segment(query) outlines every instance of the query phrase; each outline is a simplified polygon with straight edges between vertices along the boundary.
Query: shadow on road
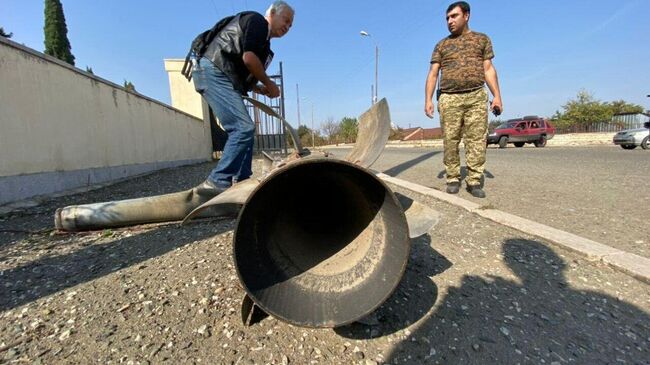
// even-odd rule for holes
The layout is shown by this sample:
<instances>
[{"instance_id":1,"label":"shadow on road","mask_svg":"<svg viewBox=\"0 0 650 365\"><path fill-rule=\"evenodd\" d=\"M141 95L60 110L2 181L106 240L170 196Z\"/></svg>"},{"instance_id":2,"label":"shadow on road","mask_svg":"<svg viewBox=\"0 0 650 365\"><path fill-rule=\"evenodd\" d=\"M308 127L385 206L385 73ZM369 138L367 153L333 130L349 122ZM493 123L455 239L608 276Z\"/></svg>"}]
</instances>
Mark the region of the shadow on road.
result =
<instances>
[{"instance_id":1,"label":"shadow on road","mask_svg":"<svg viewBox=\"0 0 650 365\"><path fill-rule=\"evenodd\" d=\"M438 275L451 267L452 263L433 249L429 235L425 235L412 240L411 255L404 275L398 287L389 299L373 313L362 321L334 329L336 333L346 338L359 339L366 339L384 336L391 334L407 327L420 319L429 311L436 301L438 289L430 277Z\"/></svg>"},{"instance_id":2,"label":"shadow on road","mask_svg":"<svg viewBox=\"0 0 650 365\"><path fill-rule=\"evenodd\" d=\"M439 151L433 151L422 155L418 157L400 164L389 169L382 172L388 175L394 177L400 173L428 159L437 154L442 153Z\"/></svg>"},{"instance_id":3,"label":"shadow on road","mask_svg":"<svg viewBox=\"0 0 650 365\"><path fill-rule=\"evenodd\" d=\"M386 359L387 363L507 364L522 363L559 363L572 362L584 364L618 363L645 363L650 357L647 341L650 336L650 316L639 308L598 292L571 288L563 274L567 264L551 250L540 242L521 239L505 240L502 248L505 261L519 279L514 280L498 277L465 276L460 287L451 287L435 313L429 315L410 337L397 344Z\"/></svg>"},{"instance_id":4,"label":"shadow on road","mask_svg":"<svg viewBox=\"0 0 650 365\"><path fill-rule=\"evenodd\" d=\"M205 221L188 226L180 227L176 225L165 226L107 243L90 245L66 254L43 257L22 266L2 272L2 286L0 286L0 311L11 309L79 284L84 283L164 254L195 241L219 234L230 229L230 225L225 223L215 225L213 221Z\"/></svg>"}]
</instances>

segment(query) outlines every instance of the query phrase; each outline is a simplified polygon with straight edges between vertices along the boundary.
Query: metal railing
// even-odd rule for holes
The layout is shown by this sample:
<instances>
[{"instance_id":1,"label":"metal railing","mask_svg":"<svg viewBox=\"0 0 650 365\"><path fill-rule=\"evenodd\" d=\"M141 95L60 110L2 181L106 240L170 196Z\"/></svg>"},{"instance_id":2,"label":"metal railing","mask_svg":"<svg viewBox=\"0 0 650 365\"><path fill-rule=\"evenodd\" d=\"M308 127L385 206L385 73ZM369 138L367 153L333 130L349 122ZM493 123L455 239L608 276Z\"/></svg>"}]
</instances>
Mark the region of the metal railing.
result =
<instances>
[{"instance_id":1,"label":"metal railing","mask_svg":"<svg viewBox=\"0 0 650 365\"><path fill-rule=\"evenodd\" d=\"M261 111L248 102L245 102L251 116L256 125L256 132L254 148L256 152L266 151L271 152L278 152L287 153L287 148L286 131L281 121ZM270 78L279 86L281 93L279 98L272 99L260 94L252 93L251 97L267 105L276 111L285 120L284 88L283 71L282 64L280 61L279 70L279 74L270 76Z\"/></svg>"},{"instance_id":2,"label":"metal railing","mask_svg":"<svg viewBox=\"0 0 650 365\"><path fill-rule=\"evenodd\" d=\"M567 127L556 127L556 134L583 133L617 132L622 130L638 128L643 128L643 122L633 121L617 122L613 122L609 121L607 122L599 122L582 125L575 125Z\"/></svg>"},{"instance_id":3,"label":"metal railing","mask_svg":"<svg viewBox=\"0 0 650 365\"><path fill-rule=\"evenodd\" d=\"M247 101L244 102L252 119L256 126L256 130L254 142L254 152L257 153L264 151L273 152L287 153L287 141L285 129L281 121L261 111ZM267 105L276 111L281 117L285 118L284 87L282 62L279 63L279 74L268 76L279 86L281 93L279 98L272 99L260 94L251 93L251 97ZM217 156L223 151L227 138L227 133L222 129L211 110L210 117L212 128L212 138L213 150Z\"/></svg>"}]
</instances>

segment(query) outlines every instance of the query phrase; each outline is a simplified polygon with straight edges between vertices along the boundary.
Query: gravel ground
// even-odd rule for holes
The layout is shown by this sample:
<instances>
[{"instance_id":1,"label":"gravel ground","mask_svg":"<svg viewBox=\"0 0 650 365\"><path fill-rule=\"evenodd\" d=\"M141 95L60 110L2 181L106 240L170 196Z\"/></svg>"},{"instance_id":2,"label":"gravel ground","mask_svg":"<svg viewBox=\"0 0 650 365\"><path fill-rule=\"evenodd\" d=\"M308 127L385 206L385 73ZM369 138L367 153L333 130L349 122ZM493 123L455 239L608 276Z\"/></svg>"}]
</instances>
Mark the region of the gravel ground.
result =
<instances>
[{"instance_id":1,"label":"gravel ground","mask_svg":"<svg viewBox=\"0 0 650 365\"><path fill-rule=\"evenodd\" d=\"M52 231L54 209L66 205L138 197L182 190L201 182L211 167L211 163L169 170L119 183L110 187L49 201L44 204L0 219L0 363L114 363L137 364L163 363L256 364L548 363L607 363L650 364L650 286L625 275L473 215L459 208L397 189L441 212L442 220L429 234L412 241L412 251L405 276L395 293L366 321L335 329L308 329L292 326L270 317L250 327L243 327L238 309L244 293L238 283L231 256L233 219L202 220L182 227L172 223L79 233L61 233Z\"/></svg>"},{"instance_id":2,"label":"gravel ground","mask_svg":"<svg viewBox=\"0 0 650 365\"><path fill-rule=\"evenodd\" d=\"M486 199L476 199L462 188L459 195L463 198L593 240L619 249L650 258L650 244L647 221L650 216L650 152L639 149L627 151L615 146L584 146L538 148L532 147L499 149L494 147L488 147L485 180ZM371 168L402 179L444 191L446 187L442 148L388 148ZM461 149L462 175L466 174L464 151ZM332 149L335 154L345 156L347 150Z\"/></svg>"}]
</instances>

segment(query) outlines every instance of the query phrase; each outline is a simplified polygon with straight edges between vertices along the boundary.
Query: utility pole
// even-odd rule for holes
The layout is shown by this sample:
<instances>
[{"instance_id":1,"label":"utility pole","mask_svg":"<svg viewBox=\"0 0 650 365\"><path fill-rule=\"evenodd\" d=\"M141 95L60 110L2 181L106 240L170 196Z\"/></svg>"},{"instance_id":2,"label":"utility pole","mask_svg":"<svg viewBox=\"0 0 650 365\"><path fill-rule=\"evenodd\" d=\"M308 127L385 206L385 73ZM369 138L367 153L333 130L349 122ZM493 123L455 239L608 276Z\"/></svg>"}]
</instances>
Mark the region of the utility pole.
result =
<instances>
[{"instance_id":1,"label":"utility pole","mask_svg":"<svg viewBox=\"0 0 650 365\"><path fill-rule=\"evenodd\" d=\"M312 101L311 110L311 117L312 139L312 148L315 148L315 144L314 129L314 110L313 103Z\"/></svg>"},{"instance_id":2,"label":"utility pole","mask_svg":"<svg viewBox=\"0 0 650 365\"><path fill-rule=\"evenodd\" d=\"M379 50L377 44L375 44L375 86L374 102L375 104L378 100L378 66Z\"/></svg>"},{"instance_id":3,"label":"utility pole","mask_svg":"<svg viewBox=\"0 0 650 365\"><path fill-rule=\"evenodd\" d=\"M299 88L298 84L296 84L297 102L297 110L298 124L298 128L299 128L301 123L300 112L300 101L299 92Z\"/></svg>"}]
</instances>

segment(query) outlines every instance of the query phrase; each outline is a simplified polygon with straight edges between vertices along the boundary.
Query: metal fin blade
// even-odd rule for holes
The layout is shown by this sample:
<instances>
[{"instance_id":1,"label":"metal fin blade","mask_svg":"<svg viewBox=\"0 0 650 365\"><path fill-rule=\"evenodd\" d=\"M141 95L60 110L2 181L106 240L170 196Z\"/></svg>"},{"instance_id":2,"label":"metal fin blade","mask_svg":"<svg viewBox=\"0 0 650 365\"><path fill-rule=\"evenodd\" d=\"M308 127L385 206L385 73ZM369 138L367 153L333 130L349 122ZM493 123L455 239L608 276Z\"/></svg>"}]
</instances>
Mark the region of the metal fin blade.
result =
<instances>
[{"instance_id":1,"label":"metal fin blade","mask_svg":"<svg viewBox=\"0 0 650 365\"><path fill-rule=\"evenodd\" d=\"M243 205L246 201L252 192L259 184L258 180L252 178L236 184L222 193L218 195L196 208L184 218L181 224L184 224L207 209L221 205ZM217 214L211 214L211 216L215 216ZM226 210L228 213L230 210Z\"/></svg>"},{"instance_id":2,"label":"metal fin blade","mask_svg":"<svg viewBox=\"0 0 650 365\"><path fill-rule=\"evenodd\" d=\"M241 309L242 322L244 326L249 327L259 322L269 316L266 312L265 312L246 294L242 300Z\"/></svg>"},{"instance_id":3,"label":"metal fin blade","mask_svg":"<svg viewBox=\"0 0 650 365\"><path fill-rule=\"evenodd\" d=\"M368 169L377 159L382 153L388 139L390 132L390 124L391 122L387 100L383 98L359 117L359 121L357 139L354 147L346 158L346 160Z\"/></svg>"},{"instance_id":4,"label":"metal fin blade","mask_svg":"<svg viewBox=\"0 0 650 365\"><path fill-rule=\"evenodd\" d=\"M427 233L440 221L441 216L439 212L428 207L408 197L398 193L395 193L404 210L408 226L409 234L409 238L415 238Z\"/></svg>"}]
</instances>

